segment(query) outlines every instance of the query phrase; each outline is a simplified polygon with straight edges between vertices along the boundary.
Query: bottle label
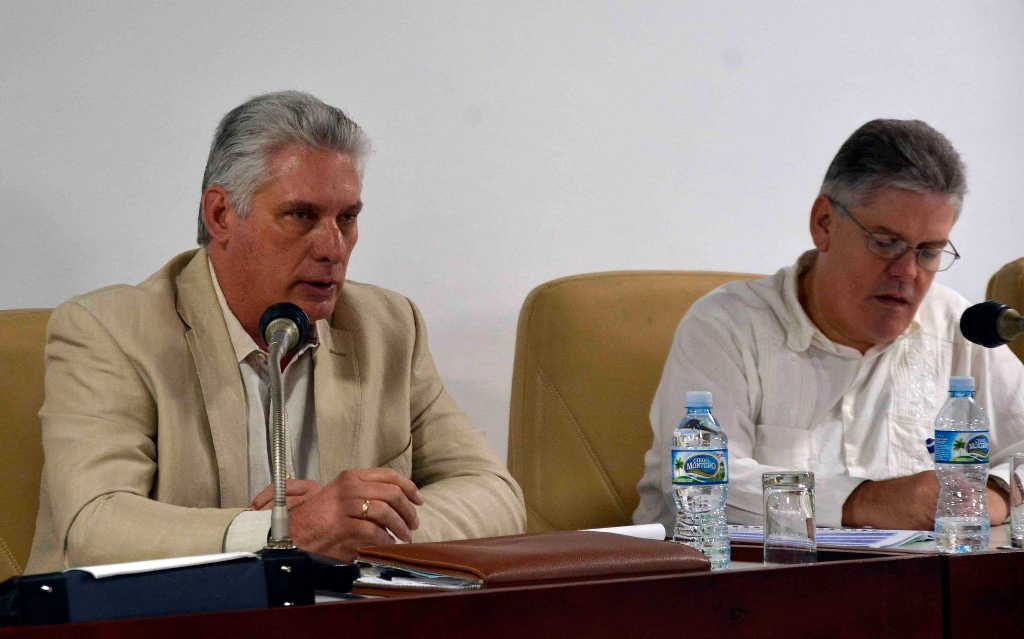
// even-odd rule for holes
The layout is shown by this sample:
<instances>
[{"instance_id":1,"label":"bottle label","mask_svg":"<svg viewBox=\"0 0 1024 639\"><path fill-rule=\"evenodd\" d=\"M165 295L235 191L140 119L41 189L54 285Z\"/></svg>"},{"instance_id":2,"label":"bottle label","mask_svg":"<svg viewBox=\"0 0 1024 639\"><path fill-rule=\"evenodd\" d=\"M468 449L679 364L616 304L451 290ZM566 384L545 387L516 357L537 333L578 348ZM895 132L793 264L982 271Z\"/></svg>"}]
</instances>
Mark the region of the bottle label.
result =
<instances>
[{"instance_id":1,"label":"bottle label","mask_svg":"<svg viewBox=\"0 0 1024 639\"><path fill-rule=\"evenodd\" d=\"M937 430L935 434L934 457L935 463L950 464L972 464L989 463L989 431L963 431Z\"/></svg>"},{"instance_id":2,"label":"bottle label","mask_svg":"<svg viewBox=\"0 0 1024 639\"><path fill-rule=\"evenodd\" d=\"M728 454L727 449L684 449L672 448L671 453L672 483L676 485L705 485L724 484L728 482Z\"/></svg>"}]
</instances>

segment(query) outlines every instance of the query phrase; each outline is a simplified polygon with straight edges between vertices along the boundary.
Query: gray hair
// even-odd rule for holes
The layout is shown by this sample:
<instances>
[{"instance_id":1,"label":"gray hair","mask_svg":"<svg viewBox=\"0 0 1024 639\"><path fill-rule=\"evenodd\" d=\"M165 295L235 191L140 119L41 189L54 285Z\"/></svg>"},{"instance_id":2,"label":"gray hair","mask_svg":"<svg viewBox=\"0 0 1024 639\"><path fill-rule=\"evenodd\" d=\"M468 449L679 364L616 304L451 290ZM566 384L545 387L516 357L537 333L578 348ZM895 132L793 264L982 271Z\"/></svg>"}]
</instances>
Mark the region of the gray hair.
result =
<instances>
[{"instance_id":1,"label":"gray hair","mask_svg":"<svg viewBox=\"0 0 1024 639\"><path fill-rule=\"evenodd\" d=\"M309 94L296 91L283 91L256 96L230 111L220 122L213 139L202 183L202 193L215 183L225 189L236 212L244 218L249 214L253 194L270 179L270 161L275 153L288 146L299 145L311 148L333 150L351 156L360 172L369 149L369 141L360 127L339 109L329 105ZM200 246L207 246L212 239L203 219L203 206L200 200L197 239Z\"/></svg>"},{"instance_id":2,"label":"gray hair","mask_svg":"<svg viewBox=\"0 0 1024 639\"><path fill-rule=\"evenodd\" d=\"M849 206L861 205L871 201L881 189L896 188L921 193L949 195L954 198L957 218L967 189L964 165L959 154L945 136L923 121L916 120L875 119L861 126L843 143L827 171L819 193Z\"/></svg>"}]
</instances>

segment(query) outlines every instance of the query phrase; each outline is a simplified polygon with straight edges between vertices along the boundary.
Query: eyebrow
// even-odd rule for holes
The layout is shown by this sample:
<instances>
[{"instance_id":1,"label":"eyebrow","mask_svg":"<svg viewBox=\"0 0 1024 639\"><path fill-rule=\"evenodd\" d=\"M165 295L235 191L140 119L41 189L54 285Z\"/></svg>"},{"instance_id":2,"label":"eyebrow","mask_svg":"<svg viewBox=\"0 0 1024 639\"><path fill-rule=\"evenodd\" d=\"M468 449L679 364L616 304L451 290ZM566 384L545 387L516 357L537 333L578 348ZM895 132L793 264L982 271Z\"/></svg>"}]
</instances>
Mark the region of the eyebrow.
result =
<instances>
[{"instance_id":1,"label":"eyebrow","mask_svg":"<svg viewBox=\"0 0 1024 639\"><path fill-rule=\"evenodd\" d=\"M319 213L323 208L309 201L299 199L297 200L289 200L284 202L279 205L276 210L280 213L292 211L304 210ZM359 200L350 207L339 212L342 213L358 213L362 211L364 204L362 200Z\"/></svg>"},{"instance_id":2,"label":"eyebrow","mask_svg":"<svg viewBox=\"0 0 1024 639\"><path fill-rule=\"evenodd\" d=\"M870 232L877 234L889 235L900 240L909 245L909 242L899 233L883 226L873 228L867 227ZM940 240L929 240L921 242L913 246L917 247L942 248L950 243L949 239Z\"/></svg>"},{"instance_id":3,"label":"eyebrow","mask_svg":"<svg viewBox=\"0 0 1024 639\"><path fill-rule=\"evenodd\" d=\"M318 209L313 203L305 200L289 200L280 204L276 209L280 212L292 211L299 210L312 210L314 211Z\"/></svg>"}]
</instances>

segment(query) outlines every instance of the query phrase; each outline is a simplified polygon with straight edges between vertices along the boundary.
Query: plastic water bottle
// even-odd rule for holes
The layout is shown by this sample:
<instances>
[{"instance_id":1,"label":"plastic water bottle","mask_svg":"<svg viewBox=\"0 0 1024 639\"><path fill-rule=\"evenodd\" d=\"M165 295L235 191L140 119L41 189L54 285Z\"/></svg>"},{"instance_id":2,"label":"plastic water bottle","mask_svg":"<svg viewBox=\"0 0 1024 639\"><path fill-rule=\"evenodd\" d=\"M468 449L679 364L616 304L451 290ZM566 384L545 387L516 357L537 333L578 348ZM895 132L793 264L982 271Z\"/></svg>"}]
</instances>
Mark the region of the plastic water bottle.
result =
<instances>
[{"instance_id":1,"label":"plastic water bottle","mask_svg":"<svg viewBox=\"0 0 1024 639\"><path fill-rule=\"evenodd\" d=\"M974 377L950 377L949 397L935 420L935 467L940 487L935 518L936 543L941 552L955 553L987 549L990 535L990 524L987 508L986 491L989 463L989 423L984 411L974 400Z\"/></svg>"},{"instance_id":2,"label":"plastic water bottle","mask_svg":"<svg viewBox=\"0 0 1024 639\"><path fill-rule=\"evenodd\" d=\"M676 510L676 517L672 537L673 541L684 543L699 549L709 558L712 568L724 568L730 561L730 543L725 512L728 478L728 461L727 438L712 413L712 393L705 391L691 391L686 394L687 412L674 432L670 460L673 496Z\"/></svg>"}]
</instances>

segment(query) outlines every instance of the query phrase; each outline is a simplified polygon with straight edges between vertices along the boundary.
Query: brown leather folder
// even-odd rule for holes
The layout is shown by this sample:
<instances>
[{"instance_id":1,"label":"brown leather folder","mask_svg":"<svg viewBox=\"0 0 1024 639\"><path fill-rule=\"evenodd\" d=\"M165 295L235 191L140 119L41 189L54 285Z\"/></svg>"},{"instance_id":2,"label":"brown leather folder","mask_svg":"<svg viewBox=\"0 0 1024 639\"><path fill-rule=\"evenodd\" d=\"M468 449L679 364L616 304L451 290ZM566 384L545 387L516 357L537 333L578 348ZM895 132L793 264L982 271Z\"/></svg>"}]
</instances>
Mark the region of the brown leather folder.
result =
<instances>
[{"instance_id":1,"label":"brown leather folder","mask_svg":"<svg viewBox=\"0 0 1024 639\"><path fill-rule=\"evenodd\" d=\"M479 586L495 587L575 580L582 580L628 576L644 576L710 570L710 564L702 553L688 546L669 542L635 538L617 534L592 531L562 531L558 532L442 542L372 546L359 549L357 560L372 564L378 569L390 567L459 577Z\"/></svg>"}]
</instances>

